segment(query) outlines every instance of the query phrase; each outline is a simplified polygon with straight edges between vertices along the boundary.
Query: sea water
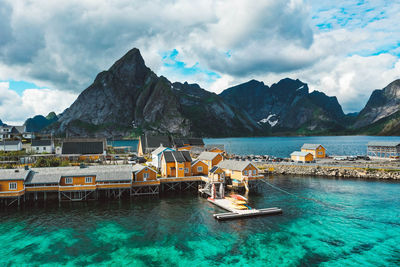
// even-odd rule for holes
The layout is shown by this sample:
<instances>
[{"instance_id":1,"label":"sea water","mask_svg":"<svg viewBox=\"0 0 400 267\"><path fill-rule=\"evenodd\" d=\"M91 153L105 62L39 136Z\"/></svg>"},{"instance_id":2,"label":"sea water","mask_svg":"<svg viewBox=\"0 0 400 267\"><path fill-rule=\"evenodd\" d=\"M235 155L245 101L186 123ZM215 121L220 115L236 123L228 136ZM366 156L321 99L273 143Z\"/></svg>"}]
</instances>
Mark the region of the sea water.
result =
<instances>
[{"instance_id":1,"label":"sea water","mask_svg":"<svg viewBox=\"0 0 400 267\"><path fill-rule=\"evenodd\" d=\"M289 157L292 152L300 150L302 145L305 143L314 143L321 144L326 148L329 155L366 155L367 149L367 143L371 141L395 141L400 142L400 137L398 136L385 137L381 136L308 136L304 137L257 137L235 138L207 138L203 140L207 144L224 144L227 152L242 155L267 155L279 157ZM109 141L109 145L120 146L131 146L133 151L137 151L137 140L119 140L115 141Z\"/></svg>"},{"instance_id":2,"label":"sea water","mask_svg":"<svg viewBox=\"0 0 400 267\"><path fill-rule=\"evenodd\" d=\"M257 192L251 192L248 196L250 205L257 208L279 207L283 209L283 215L218 222L211 214L224 212L193 192L168 194L157 197L144 197L121 200L94 202L54 203L48 202L30 206L3 208L0 214L0 266L11 265L61 265L80 266L84 265L187 266L308 266L312 265L329 266L400 266L400 183L384 181L348 180L288 176L268 178L268 182L291 194L282 193L264 183Z\"/></svg>"}]
</instances>

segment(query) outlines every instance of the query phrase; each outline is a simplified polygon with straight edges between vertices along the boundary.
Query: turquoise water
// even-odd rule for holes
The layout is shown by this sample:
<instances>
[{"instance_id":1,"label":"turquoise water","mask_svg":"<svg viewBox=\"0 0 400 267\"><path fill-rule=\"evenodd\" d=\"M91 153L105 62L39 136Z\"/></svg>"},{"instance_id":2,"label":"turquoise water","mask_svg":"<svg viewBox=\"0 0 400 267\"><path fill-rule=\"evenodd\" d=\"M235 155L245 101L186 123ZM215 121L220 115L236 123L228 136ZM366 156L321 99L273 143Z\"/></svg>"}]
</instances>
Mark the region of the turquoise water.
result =
<instances>
[{"instance_id":1,"label":"turquoise water","mask_svg":"<svg viewBox=\"0 0 400 267\"><path fill-rule=\"evenodd\" d=\"M300 150L301 146L305 143L319 143L325 146L329 155L366 155L366 144L371 141L400 141L400 137L396 136L392 137L374 136L308 136L306 137L263 137L241 138L220 138L204 139L205 144L224 144L227 152L242 155L247 155L251 154L256 155L267 155L279 157L289 157L290 153L296 150ZM122 146L131 146L133 151L137 151L137 140L118 140L114 141L108 141L109 145Z\"/></svg>"},{"instance_id":2,"label":"turquoise water","mask_svg":"<svg viewBox=\"0 0 400 267\"><path fill-rule=\"evenodd\" d=\"M0 265L43 265L126 265L147 266L152 265L175 266L245 266L308 266L312 265L329 266L400 266L400 183L357 180L343 180L297 177L275 177L268 182L292 193L312 200L299 199L275 190L265 184L256 192L251 193L248 197L252 206L262 208L278 206L284 210L283 215L222 222L216 221L211 214L222 211L193 193L165 195L159 198L136 198L129 200L103 202L71 203L39 205L34 207L16 208L1 211L0 230Z\"/></svg>"}]
</instances>

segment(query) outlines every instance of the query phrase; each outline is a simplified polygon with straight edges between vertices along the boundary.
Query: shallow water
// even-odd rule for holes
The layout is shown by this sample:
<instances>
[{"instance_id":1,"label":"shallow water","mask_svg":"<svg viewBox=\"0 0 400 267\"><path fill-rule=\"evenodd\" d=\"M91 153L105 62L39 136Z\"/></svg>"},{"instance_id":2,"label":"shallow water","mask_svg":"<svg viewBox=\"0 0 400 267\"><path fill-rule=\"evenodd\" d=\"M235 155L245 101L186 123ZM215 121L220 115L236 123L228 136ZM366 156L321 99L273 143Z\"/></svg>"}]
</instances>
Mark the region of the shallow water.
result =
<instances>
[{"instance_id":1,"label":"shallow water","mask_svg":"<svg viewBox=\"0 0 400 267\"><path fill-rule=\"evenodd\" d=\"M1 211L0 232L0 264L27 265L118 265L127 264L141 266L156 265L173 266L247 265L295 266L302 265L341 266L400 266L400 260L400 183L357 180L343 180L296 177L276 177L269 180L270 183L298 196L305 197L309 200L294 197L275 190L265 184L256 192L250 193L249 199L252 206L262 208L280 206L284 211L283 215L222 222L215 221L211 214L222 211L193 193L171 194L158 198L148 197L117 201L73 203L39 205L35 207L11 208Z\"/></svg>"}]
</instances>

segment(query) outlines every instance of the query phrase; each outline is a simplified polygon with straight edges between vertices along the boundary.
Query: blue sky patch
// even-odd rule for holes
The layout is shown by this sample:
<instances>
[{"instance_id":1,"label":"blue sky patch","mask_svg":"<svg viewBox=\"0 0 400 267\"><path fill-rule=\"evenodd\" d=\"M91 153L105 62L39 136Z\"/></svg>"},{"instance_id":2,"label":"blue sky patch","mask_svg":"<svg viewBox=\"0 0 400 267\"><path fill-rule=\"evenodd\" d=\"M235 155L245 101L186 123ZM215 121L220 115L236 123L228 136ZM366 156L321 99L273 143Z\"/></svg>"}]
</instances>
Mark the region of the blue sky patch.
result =
<instances>
[{"instance_id":1,"label":"blue sky patch","mask_svg":"<svg viewBox=\"0 0 400 267\"><path fill-rule=\"evenodd\" d=\"M199 63L197 62L192 66L188 66L185 62L177 60L177 55L178 57L179 53L177 49L173 49L172 51L169 51L162 53L163 66L166 67L172 71L180 74L186 77L190 77L199 74L207 75L208 79L207 83L208 82L212 82L222 77L217 73L212 71L201 67ZM228 55L226 56L230 57L230 53L229 56Z\"/></svg>"},{"instance_id":2,"label":"blue sky patch","mask_svg":"<svg viewBox=\"0 0 400 267\"><path fill-rule=\"evenodd\" d=\"M9 89L10 89L16 92L20 95L22 95L23 91L27 89L43 89L46 87L41 87L36 85L36 84L24 81L19 81L10 80L2 82L9 82Z\"/></svg>"}]
</instances>

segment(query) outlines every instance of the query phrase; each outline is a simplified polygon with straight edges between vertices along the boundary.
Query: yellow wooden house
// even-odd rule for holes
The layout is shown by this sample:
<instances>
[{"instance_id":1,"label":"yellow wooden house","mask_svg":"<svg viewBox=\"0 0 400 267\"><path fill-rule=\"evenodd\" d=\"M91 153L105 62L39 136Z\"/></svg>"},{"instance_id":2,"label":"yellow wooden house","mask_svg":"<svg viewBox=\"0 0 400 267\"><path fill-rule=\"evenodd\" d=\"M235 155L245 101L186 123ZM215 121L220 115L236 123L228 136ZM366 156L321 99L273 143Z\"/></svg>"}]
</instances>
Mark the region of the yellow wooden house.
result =
<instances>
[{"instance_id":1,"label":"yellow wooden house","mask_svg":"<svg viewBox=\"0 0 400 267\"><path fill-rule=\"evenodd\" d=\"M308 152L312 154L314 158L325 158L326 156L326 149L320 144L308 144L306 143L302 146L301 151L304 152Z\"/></svg>"},{"instance_id":2,"label":"yellow wooden house","mask_svg":"<svg viewBox=\"0 0 400 267\"><path fill-rule=\"evenodd\" d=\"M313 154L309 152L299 151L293 151L295 152L291 153L291 160L292 160L296 162L312 162L314 159Z\"/></svg>"}]
</instances>

